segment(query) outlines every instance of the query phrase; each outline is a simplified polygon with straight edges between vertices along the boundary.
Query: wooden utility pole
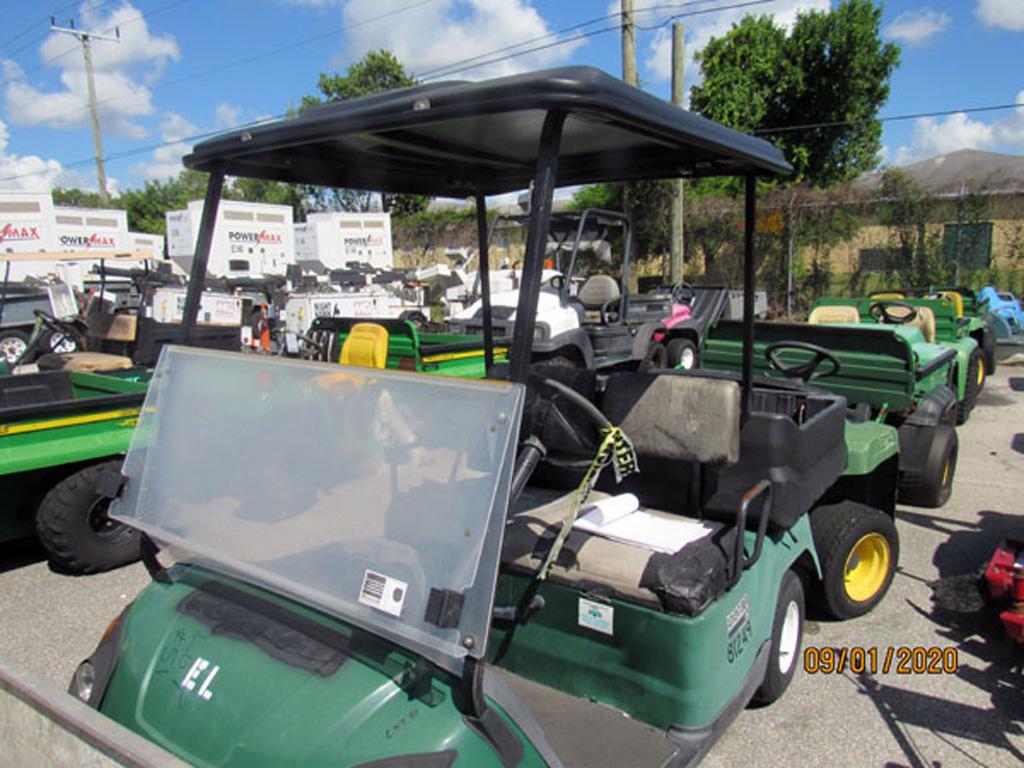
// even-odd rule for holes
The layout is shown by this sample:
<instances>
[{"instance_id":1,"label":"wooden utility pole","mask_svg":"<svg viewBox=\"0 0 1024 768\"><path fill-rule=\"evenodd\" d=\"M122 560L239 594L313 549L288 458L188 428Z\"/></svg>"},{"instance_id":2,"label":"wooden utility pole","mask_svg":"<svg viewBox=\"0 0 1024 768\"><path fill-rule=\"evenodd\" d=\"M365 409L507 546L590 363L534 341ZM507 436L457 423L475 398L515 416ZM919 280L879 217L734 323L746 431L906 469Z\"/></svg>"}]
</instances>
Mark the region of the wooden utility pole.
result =
<instances>
[{"instance_id":1,"label":"wooden utility pole","mask_svg":"<svg viewBox=\"0 0 1024 768\"><path fill-rule=\"evenodd\" d=\"M637 72L636 43L636 32L634 14L634 0L621 0L621 9L622 21L621 25L623 78L624 82L637 87L639 83Z\"/></svg>"},{"instance_id":2,"label":"wooden utility pole","mask_svg":"<svg viewBox=\"0 0 1024 768\"><path fill-rule=\"evenodd\" d=\"M684 262L684 179L676 179L671 215L670 271L670 281L673 285L683 280ZM685 30L683 24L676 22L672 28L672 103L682 109L684 101L685 57Z\"/></svg>"},{"instance_id":3,"label":"wooden utility pole","mask_svg":"<svg viewBox=\"0 0 1024 768\"><path fill-rule=\"evenodd\" d=\"M69 34L77 38L82 45L86 72L89 106L97 171L99 196L102 203L109 204L109 198L101 140L91 49L91 40L95 39L116 42L120 42L119 28L115 28L116 37L93 32L88 32L74 28L74 21L70 22L70 27L57 27L54 18L51 16L51 31Z\"/></svg>"}]
</instances>

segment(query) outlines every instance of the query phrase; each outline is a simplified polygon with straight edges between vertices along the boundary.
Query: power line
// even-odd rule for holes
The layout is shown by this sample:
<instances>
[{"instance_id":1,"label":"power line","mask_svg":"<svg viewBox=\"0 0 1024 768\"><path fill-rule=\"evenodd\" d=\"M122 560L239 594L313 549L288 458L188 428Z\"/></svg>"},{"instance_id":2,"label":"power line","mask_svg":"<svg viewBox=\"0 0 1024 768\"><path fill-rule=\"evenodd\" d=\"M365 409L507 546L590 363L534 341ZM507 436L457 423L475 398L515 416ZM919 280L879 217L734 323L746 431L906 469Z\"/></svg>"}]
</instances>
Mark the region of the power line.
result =
<instances>
[{"instance_id":1,"label":"power line","mask_svg":"<svg viewBox=\"0 0 1024 768\"><path fill-rule=\"evenodd\" d=\"M290 51L303 46L335 35L341 32L358 28L383 19L438 1L439 0L417 0L416 2L358 21L340 28L334 28L266 51L230 61L205 70L199 70L165 82L161 85L162 89L179 85L188 81L213 74L219 74L230 69L254 62L258 60ZM110 97L97 101L97 106L128 101L123 97ZM177 5L188 0L177 0ZM0 83L1 87L6 83Z\"/></svg>"},{"instance_id":2,"label":"power line","mask_svg":"<svg viewBox=\"0 0 1024 768\"><path fill-rule=\"evenodd\" d=\"M798 125L756 129L751 132L756 135L784 133L813 130L836 127L845 127L876 122L893 122L924 118L1006 110L1024 107L1024 102L1012 103L977 107L926 112L910 113L851 121L838 121L811 123Z\"/></svg>"},{"instance_id":3,"label":"power line","mask_svg":"<svg viewBox=\"0 0 1024 768\"><path fill-rule=\"evenodd\" d=\"M72 48L62 53L51 56L38 64L28 69L22 70L16 75L0 81L0 88L18 80L25 78L26 76L70 55L78 50L78 48ZM172 2L146 13L142 13L118 26L122 28L155 16L184 4L191 0L173 0ZM115 27L111 27L102 31L103 35L113 33ZM113 0L108 0L96 8L107 4Z\"/></svg>"}]
</instances>

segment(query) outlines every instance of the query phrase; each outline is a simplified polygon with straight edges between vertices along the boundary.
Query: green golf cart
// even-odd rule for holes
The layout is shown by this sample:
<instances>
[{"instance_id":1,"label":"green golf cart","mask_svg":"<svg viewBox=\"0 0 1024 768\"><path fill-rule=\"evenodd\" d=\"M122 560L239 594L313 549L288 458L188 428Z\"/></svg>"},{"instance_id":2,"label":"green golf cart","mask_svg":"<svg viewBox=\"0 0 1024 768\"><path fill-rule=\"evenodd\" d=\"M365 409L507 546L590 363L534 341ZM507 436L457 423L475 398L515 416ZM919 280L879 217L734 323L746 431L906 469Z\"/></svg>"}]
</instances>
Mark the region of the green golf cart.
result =
<instances>
[{"instance_id":1,"label":"green golf cart","mask_svg":"<svg viewBox=\"0 0 1024 768\"><path fill-rule=\"evenodd\" d=\"M790 171L777 149L667 104L591 68L567 68L485 81L425 85L336 104L199 143L184 164L210 175L185 312L185 339L195 324L224 175L477 199L481 283L488 285L486 196L533 187L517 318L506 362L497 357L487 292L482 324L486 381L394 371L367 334L369 368L165 347L122 470L100 479L114 519L139 529L152 582L113 623L71 681L71 694L192 764L205 766L330 765L402 767L559 765L575 738L660 747L662 765L694 765L751 699L769 703L783 694L799 665L806 588L840 619L863 615L885 596L900 550L891 512L896 492L897 431L888 425L850 417L844 397L794 381L754 381L754 235L756 178ZM685 371L594 371L530 361L554 187L591 182L655 178L666 173L745 178L745 316L740 374ZM605 733L586 727L600 703L629 715ZM555 709L577 722L543 732L529 711ZM267 460L267 445L295 462Z\"/></svg>"}]
</instances>

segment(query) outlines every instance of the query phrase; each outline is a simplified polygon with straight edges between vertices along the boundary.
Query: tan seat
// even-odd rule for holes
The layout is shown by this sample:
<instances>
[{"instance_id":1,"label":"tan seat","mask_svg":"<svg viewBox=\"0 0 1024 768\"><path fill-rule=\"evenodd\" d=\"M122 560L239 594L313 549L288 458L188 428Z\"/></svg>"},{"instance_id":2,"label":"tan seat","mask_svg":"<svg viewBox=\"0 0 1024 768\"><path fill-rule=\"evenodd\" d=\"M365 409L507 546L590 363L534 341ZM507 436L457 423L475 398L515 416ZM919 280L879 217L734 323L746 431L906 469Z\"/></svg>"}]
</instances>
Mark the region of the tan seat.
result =
<instances>
[{"instance_id":1,"label":"tan seat","mask_svg":"<svg viewBox=\"0 0 1024 768\"><path fill-rule=\"evenodd\" d=\"M87 319L89 337L107 341L126 342L135 342L137 335L138 319L137 315L118 314L92 313Z\"/></svg>"},{"instance_id":2,"label":"tan seat","mask_svg":"<svg viewBox=\"0 0 1024 768\"><path fill-rule=\"evenodd\" d=\"M130 369L134 366L131 358L112 354L85 351L68 353L51 353L45 354L38 358L36 362L40 370L61 370L81 372L99 372Z\"/></svg>"},{"instance_id":3,"label":"tan seat","mask_svg":"<svg viewBox=\"0 0 1024 768\"><path fill-rule=\"evenodd\" d=\"M915 306L916 316L908 323L918 328L927 343L935 343L936 329L936 320L933 312L929 307L919 306ZM909 310L901 306L888 306L887 311L890 316L897 318L905 317L909 314Z\"/></svg>"},{"instance_id":4,"label":"tan seat","mask_svg":"<svg viewBox=\"0 0 1024 768\"><path fill-rule=\"evenodd\" d=\"M342 364L382 369L386 367L389 335L387 329L379 324L371 323L358 323L352 327L342 347L339 362Z\"/></svg>"},{"instance_id":5,"label":"tan seat","mask_svg":"<svg viewBox=\"0 0 1024 768\"><path fill-rule=\"evenodd\" d=\"M826 305L816 307L810 314L808 321L809 324L835 324L860 323L860 315L856 306L850 305Z\"/></svg>"},{"instance_id":6,"label":"tan seat","mask_svg":"<svg viewBox=\"0 0 1024 768\"><path fill-rule=\"evenodd\" d=\"M653 552L643 547L599 536L573 528L549 574L551 580L580 588L598 585L610 589L617 597L658 609L662 606L655 592L641 584L644 580ZM572 503L575 493L528 487L520 497L506 527L502 557L503 565L515 571L533 574L541 567ZM702 522L645 507L646 512L708 529L705 539L718 533L723 527L720 523ZM588 501L607 498L608 494L594 491Z\"/></svg>"}]
</instances>

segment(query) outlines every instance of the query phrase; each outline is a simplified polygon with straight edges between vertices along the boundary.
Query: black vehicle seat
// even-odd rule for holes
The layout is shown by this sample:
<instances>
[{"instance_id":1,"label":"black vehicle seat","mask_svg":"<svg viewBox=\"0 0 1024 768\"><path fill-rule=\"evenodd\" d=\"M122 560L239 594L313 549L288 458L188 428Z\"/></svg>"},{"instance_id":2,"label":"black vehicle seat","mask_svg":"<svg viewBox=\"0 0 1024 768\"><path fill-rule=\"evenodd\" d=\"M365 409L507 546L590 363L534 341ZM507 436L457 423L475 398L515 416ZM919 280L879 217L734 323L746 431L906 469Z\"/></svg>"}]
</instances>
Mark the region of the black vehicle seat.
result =
<instances>
[{"instance_id":1,"label":"black vehicle seat","mask_svg":"<svg viewBox=\"0 0 1024 768\"><path fill-rule=\"evenodd\" d=\"M656 516L667 516L691 526L699 538L672 555L633 545L573 529L549 574L549 579L584 589L599 589L628 601L694 615L725 591L734 528L725 524L700 520L699 499L713 492L713 481L704 489L703 471L735 463L740 455L740 396L738 383L723 379L644 373L614 373L603 380L604 392L597 392L592 378L563 381L586 396L599 400L599 406L612 423L621 427L633 442L641 472L617 486L608 478L590 497L594 500L625 491L635 492L644 510ZM541 566L573 501L574 492L533 486L524 490L510 514L503 549L503 564L514 571L533 573ZM579 456L586 451L580 433L562 432L579 420L560 404L547 414L528 402L532 433L545 435L545 446L561 455Z\"/></svg>"},{"instance_id":2,"label":"black vehicle seat","mask_svg":"<svg viewBox=\"0 0 1024 768\"><path fill-rule=\"evenodd\" d=\"M586 311L587 322L601 323L600 309L610 302L618 300L621 296L619 285L617 281L609 275L601 274L596 274L587 278L577 293L577 297Z\"/></svg>"}]
</instances>

